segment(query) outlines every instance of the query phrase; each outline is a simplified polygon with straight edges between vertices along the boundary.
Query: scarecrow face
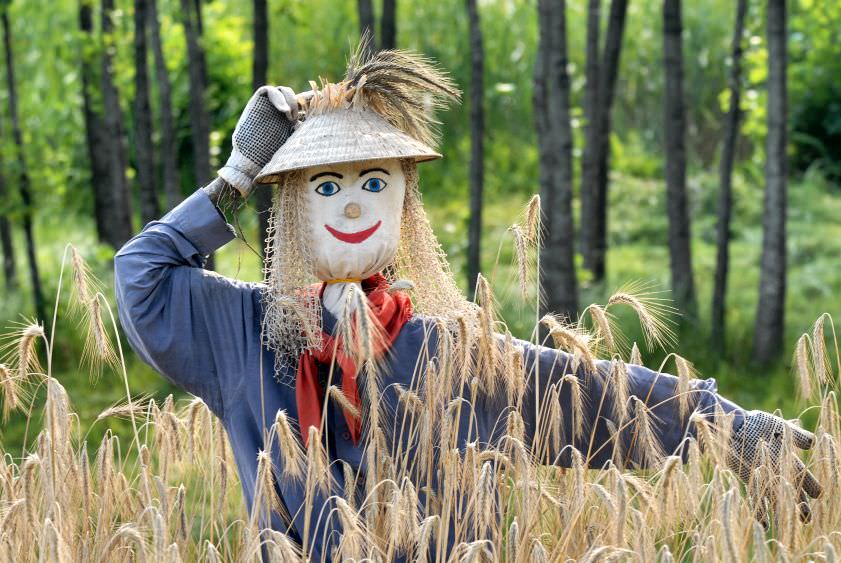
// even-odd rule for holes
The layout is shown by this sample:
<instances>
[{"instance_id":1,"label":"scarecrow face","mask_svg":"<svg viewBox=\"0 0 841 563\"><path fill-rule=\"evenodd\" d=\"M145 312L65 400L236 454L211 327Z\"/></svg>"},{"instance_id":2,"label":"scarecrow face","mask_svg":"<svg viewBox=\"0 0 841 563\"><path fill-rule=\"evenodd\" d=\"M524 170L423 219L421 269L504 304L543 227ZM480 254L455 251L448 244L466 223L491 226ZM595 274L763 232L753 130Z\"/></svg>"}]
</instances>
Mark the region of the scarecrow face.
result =
<instances>
[{"instance_id":1,"label":"scarecrow face","mask_svg":"<svg viewBox=\"0 0 841 563\"><path fill-rule=\"evenodd\" d=\"M398 247L406 181L399 159L390 159L308 168L304 172L311 244L316 276L323 281L346 279L364 279L379 271L392 260Z\"/></svg>"}]
</instances>

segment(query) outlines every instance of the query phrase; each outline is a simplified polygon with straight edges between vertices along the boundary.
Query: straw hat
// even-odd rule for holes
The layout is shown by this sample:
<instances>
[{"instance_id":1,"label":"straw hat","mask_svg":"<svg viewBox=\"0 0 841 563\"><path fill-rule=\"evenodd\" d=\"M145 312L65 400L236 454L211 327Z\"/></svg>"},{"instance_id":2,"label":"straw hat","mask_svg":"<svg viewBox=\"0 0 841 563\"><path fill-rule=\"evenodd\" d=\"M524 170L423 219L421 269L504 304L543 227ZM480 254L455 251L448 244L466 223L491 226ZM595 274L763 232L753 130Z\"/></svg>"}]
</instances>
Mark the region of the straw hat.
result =
<instances>
[{"instance_id":1,"label":"straw hat","mask_svg":"<svg viewBox=\"0 0 841 563\"><path fill-rule=\"evenodd\" d=\"M413 159L418 162L442 158L439 153L393 126L385 119L373 111L349 108L336 110L304 120L256 177L257 183L276 183L284 172L316 166L390 158Z\"/></svg>"},{"instance_id":2,"label":"straw hat","mask_svg":"<svg viewBox=\"0 0 841 563\"><path fill-rule=\"evenodd\" d=\"M313 97L301 103L301 114L307 116L298 123L294 132L256 177L257 184L277 183L285 172L316 166L391 158L410 159L420 162L441 158L435 147L438 139L434 112L460 97L460 93L448 76L422 55L397 50L380 52L361 63L359 52L352 58L344 81L337 83L322 82L321 88L312 83Z\"/></svg>"}]
</instances>

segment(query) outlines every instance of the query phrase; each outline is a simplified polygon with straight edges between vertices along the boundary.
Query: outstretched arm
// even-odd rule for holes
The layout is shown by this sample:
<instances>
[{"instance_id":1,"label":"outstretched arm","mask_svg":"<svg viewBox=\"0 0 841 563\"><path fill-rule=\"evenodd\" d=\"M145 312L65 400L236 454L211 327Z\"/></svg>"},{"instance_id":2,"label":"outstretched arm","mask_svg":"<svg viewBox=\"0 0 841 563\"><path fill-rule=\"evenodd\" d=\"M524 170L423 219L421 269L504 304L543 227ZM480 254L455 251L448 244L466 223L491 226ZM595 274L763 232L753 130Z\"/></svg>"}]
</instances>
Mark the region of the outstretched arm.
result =
<instances>
[{"instance_id":1,"label":"outstretched arm","mask_svg":"<svg viewBox=\"0 0 841 563\"><path fill-rule=\"evenodd\" d=\"M733 415L734 428L740 427L744 413L741 408L719 395L714 380L684 379L654 371L642 366L602 360L589 364L584 360L576 361L572 354L523 342L528 386L523 397L521 412L529 441L552 463L569 465L572 446L580 452L590 467L601 467L609 460L620 466L646 467L663 455L686 455L686 438L695 437L697 430L694 420L699 416L712 417L717 411ZM563 421L559 429L558 416Z\"/></svg>"},{"instance_id":2,"label":"outstretched arm","mask_svg":"<svg viewBox=\"0 0 841 563\"><path fill-rule=\"evenodd\" d=\"M724 441L724 464L748 484L755 503L757 519L768 524L768 510L774 508L782 482L788 479L796 487L801 515L806 520L810 514L808 498L821 496L821 486L795 454L795 448L808 449L815 443L812 434L776 416L760 411L746 411L717 393L715 380L684 379L653 371L640 365L625 365L620 361L577 362L570 354L525 343L524 358L528 371L528 381L521 407L527 441L540 459L564 466L571 465L573 446L589 467L602 467L610 460L620 467L650 467L667 455L687 456L688 438L696 438L701 424L705 424L714 439L719 431Z\"/></svg>"}]
</instances>

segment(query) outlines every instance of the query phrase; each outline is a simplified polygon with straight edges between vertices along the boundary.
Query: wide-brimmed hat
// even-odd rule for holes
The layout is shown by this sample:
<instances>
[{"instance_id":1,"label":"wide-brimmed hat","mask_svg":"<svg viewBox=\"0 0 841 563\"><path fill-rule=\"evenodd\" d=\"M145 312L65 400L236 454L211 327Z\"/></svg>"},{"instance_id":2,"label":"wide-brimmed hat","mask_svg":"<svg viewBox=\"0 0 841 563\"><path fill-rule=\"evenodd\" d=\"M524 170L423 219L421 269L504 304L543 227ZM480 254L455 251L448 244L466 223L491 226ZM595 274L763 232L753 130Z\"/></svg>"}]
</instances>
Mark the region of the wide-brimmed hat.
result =
<instances>
[{"instance_id":1,"label":"wide-brimmed hat","mask_svg":"<svg viewBox=\"0 0 841 563\"><path fill-rule=\"evenodd\" d=\"M317 166L393 158L410 159L420 162L440 158L441 154L393 126L385 119L373 111L346 108L319 115L303 121L262 170L256 178L257 183L276 183L285 172Z\"/></svg>"},{"instance_id":2,"label":"wide-brimmed hat","mask_svg":"<svg viewBox=\"0 0 841 563\"><path fill-rule=\"evenodd\" d=\"M460 93L448 76L423 56L405 51L381 51L362 63L358 54L351 59L345 80L338 83L323 82L319 88L313 82L313 96L301 104L301 114L305 116L288 139L256 177L256 182L266 184L278 182L284 173L316 166L393 158L413 160L419 162L441 158L436 149L438 137L435 115L436 110L459 98Z\"/></svg>"}]
</instances>

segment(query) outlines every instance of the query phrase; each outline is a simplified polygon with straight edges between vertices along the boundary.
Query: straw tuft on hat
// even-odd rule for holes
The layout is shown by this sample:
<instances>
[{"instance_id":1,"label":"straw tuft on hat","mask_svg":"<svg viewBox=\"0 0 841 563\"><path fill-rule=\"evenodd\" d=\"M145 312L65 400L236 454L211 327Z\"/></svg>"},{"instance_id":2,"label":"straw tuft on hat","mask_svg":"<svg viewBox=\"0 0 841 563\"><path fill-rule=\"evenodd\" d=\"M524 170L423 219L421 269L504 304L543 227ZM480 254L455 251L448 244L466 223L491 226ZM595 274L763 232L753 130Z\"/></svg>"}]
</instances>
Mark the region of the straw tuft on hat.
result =
<instances>
[{"instance_id":1,"label":"straw tuft on hat","mask_svg":"<svg viewBox=\"0 0 841 563\"><path fill-rule=\"evenodd\" d=\"M322 81L321 88L312 82L314 96L302 105L300 113L306 117L298 123L295 131L257 176L256 181L263 184L278 182L284 173L310 167L390 158L413 159L418 162L441 158L436 149L439 135L435 112L460 99L460 92L450 78L429 59L416 53L394 50L380 51L362 63L361 50L357 51L350 61L345 80L336 84Z\"/></svg>"}]
</instances>

